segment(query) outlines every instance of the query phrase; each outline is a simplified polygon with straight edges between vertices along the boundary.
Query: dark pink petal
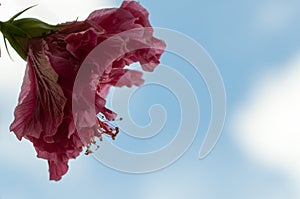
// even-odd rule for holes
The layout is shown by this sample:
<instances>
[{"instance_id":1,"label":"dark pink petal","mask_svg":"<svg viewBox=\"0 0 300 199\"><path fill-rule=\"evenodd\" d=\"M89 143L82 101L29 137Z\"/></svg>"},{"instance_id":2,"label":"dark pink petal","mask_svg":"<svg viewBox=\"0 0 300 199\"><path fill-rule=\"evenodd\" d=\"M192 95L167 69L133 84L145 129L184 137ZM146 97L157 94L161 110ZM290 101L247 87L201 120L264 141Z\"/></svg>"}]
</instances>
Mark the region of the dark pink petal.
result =
<instances>
[{"instance_id":1,"label":"dark pink petal","mask_svg":"<svg viewBox=\"0 0 300 199\"><path fill-rule=\"evenodd\" d=\"M31 66L27 65L25 74L21 91L19 98L19 103L15 110L14 114L15 116L14 122L10 125L10 130L14 132L19 140L21 140L24 135L28 133L37 131L40 132L42 131L42 128L38 121L35 121L33 115L34 115L34 111L36 99L36 88L35 77L33 69Z\"/></svg>"},{"instance_id":2,"label":"dark pink petal","mask_svg":"<svg viewBox=\"0 0 300 199\"><path fill-rule=\"evenodd\" d=\"M147 10L141 6L138 2L134 1L124 1L121 6L120 8L128 11L136 18L136 22L144 27L151 27L151 25L148 18L149 16L149 14Z\"/></svg>"},{"instance_id":3,"label":"dark pink petal","mask_svg":"<svg viewBox=\"0 0 300 199\"><path fill-rule=\"evenodd\" d=\"M108 109L105 107L106 101L105 99L101 97L98 93L96 93L95 100L95 104L96 112L99 113L99 112L103 114L107 120L111 120L116 118L117 114L109 109Z\"/></svg>"},{"instance_id":4,"label":"dark pink petal","mask_svg":"<svg viewBox=\"0 0 300 199\"><path fill-rule=\"evenodd\" d=\"M76 33L71 34L66 37L65 41L67 44L66 49L76 58L80 60L83 60L87 55L97 44L97 39L99 35L93 28L90 28L84 32Z\"/></svg>"},{"instance_id":5,"label":"dark pink petal","mask_svg":"<svg viewBox=\"0 0 300 199\"><path fill-rule=\"evenodd\" d=\"M15 111L15 119L10 128L11 130L15 132L19 139L23 136L28 136L38 138L42 136L45 142L54 142L53 137L57 131L58 126L61 124L63 118L64 112L63 112L66 101L66 99L60 86L57 84L58 76L53 69L46 58L43 46L43 40L38 39L32 41L29 48L28 57L28 67L27 71L28 79L25 75L25 77L18 105ZM25 113L27 117L23 117Z\"/></svg>"},{"instance_id":6,"label":"dark pink petal","mask_svg":"<svg viewBox=\"0 0 300 199\"><path fill-rule=\"evenodd\" d=\"M109 92L109 90L111 86L111 85L105 83L101 83L96 86L98 86L97 91L97 93L100 97L105 98L106 98Z\"/></svg>"},{"instance_id":7,"label":"dark pink petal","mask_svg":"<svg viewBox=\"0 0 300 199\"><path fill-rule=\"evenodd\" d=\"M82 150L83 145L82 141L78 136L74 127L72 127L72 122L68 119L64 119L63 123L59 126L58 133L54 137L55 143L46 143L41 139L37 139L30 137L28 138L32 141L37 152L37 157L47 159L49 163L50 179L55 180L59 180L64 173L66 172L68 167L64 166L68 164L69 159L75 158L79 155ZM61 132L66 132L69 130L73 131L68 134Z\"/></svg>"},{"instance_id":8,"label":"dark pink petal","mask_svg":"<svg viewBox=\"0 0 300 199\"><path fill-rule=\"evenodd\" d=\"M67 172L68 168L68 164L64 163L57 164L57 163L50 161L48 162L49 164L50 180L54 180L56 181L60 180L63 175Z\"/></svg>"},{"instance_id":9,"label":"dark pink petal","mask_svg":"<svg viewBox=\"0 0 300 199\"><path fill-rule=\"evenodd\" d=\"M90 15L86 21L96 29L99 30L99 28L102 32L103 30L106 35L119 33L130 29L140 27L135 24L136 18L129 12L125 10L121 9L112 9L96 10Z\"/></svg>"},{"instance_id":10,"label":"dark pink petal","mask_svg":"<svg viewBox=\"0 0 300 199\"><path fill-rule=\"evenodd\" d=\"M139 71L125 69L123 70L116 70L112 72L112 74L114 77L115 81L111 84L114 85L118 87L126 86L128 87L132 87L133 85L138 86L142 85L144 82L144 80L142 78L143 73Z\"/></svg>"}]
</instances>

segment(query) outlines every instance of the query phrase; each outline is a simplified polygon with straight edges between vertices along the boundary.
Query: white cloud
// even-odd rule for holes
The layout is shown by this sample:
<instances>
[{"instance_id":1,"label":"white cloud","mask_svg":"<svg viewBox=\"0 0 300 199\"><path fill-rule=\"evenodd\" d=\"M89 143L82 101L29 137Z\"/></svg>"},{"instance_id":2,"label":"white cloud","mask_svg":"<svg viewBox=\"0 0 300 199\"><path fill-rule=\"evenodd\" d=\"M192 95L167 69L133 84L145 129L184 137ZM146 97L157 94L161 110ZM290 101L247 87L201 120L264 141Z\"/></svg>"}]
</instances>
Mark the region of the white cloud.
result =
<instances>
[{"instance_id":1,"label":"white cloud","mask_svg":"<svg viewBox=\"0 0 300 199\"><path fill-rule=\"evenodd\" d=\"M284 1L268 1L263 3L258 7L254 20L254 24L256 31L260 32L271 33L279 32L285 29L290 25L291 25L293 21L296 17L299 10L297 7L298 3L288 3Z\"/></svg>"},{"instance_id":2,"label":"white cloud","mask_svg":"<svg viewBox=\"0 0 300 199\"><path fill-rule=\"evenodd\" d=\"M194 174L196 173L190 174L194 171L185 171L184 173L182 169L177 170L173 170L170 168L172 171L168 173L157 173L152 176L146 178L142 185L136 193L136 198L151 199L178 199L187 198L191 199L198 198L211 198L209 194L211 190L206 187L208 187L205 179L208 179L209 177L202 174ZM199 175L199 179L195 177ZM173 174L176 173L176 175ZM193 178L190 177L193 176Z\"/></svg>"},{"instance_id":3,"label":"white cloud","mask_svg":"<svg viewBox=\"0 0 300 199\"><path fill-rule=\"evenodd\" d=\"M244 151L248 153L257 162L270 168L277 169L285 173L296 182L295 184L298 190L300 190L300 53L285 63L280 67L280 71L272 72L270 71L264 75L257 81L253 91L247 99L239 108L235 114L233 126L234 130L234 136L237 142Z\"/></svg>"}]
</instances>

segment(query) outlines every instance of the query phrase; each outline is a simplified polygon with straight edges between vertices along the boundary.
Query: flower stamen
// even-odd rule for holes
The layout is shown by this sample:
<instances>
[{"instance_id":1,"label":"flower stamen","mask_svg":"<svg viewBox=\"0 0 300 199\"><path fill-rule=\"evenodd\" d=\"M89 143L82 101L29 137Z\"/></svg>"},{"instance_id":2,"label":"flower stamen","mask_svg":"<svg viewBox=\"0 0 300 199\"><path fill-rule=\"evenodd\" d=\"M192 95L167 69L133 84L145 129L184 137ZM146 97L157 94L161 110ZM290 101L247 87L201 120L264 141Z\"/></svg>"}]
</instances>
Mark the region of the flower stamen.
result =
<instances>
[{"instance_id":1,"label":"flower stamen","mask_svg":"<svg viewBox=\"0 0 300 199\"><path fill-rule=\"evenodd\" d=\"M85 152L85 155L88 155L99 149L100 147L97 143L95 139L97 138L100 142L101 141L103 140L102 135L106 135L110 136L112 140L116 140L115 139L119 132L119 127L116 127L109 122L111 121L106 120L103 115L101 121L98 117L97 119L98 123L98 127L94 132L94 136L91 142L87 146L87 148ZM114 119L110 120L113 121L117 121ZM117 120L120 120L121 122L122 118L121 118ZM95 148L94 150L91 148Z\"/></svg>"}]
</instances>

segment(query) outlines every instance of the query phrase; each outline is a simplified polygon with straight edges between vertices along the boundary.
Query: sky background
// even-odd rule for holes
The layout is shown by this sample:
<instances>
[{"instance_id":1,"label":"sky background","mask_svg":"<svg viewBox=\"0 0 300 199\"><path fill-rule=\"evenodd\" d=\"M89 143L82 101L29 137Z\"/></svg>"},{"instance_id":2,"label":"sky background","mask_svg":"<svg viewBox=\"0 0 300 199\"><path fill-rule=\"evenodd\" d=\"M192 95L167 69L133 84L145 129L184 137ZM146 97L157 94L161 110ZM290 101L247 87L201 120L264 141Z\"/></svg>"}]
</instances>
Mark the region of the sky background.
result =
<instances>
[{"instance_id":1,"label":"sky background","mask_svg":"<svg viewBox=\"0 0 300 199\"><path fill-rule=\"evenodd\" d=\"M278 199L300 199L300 127L298 119L300 115L300 2L296 0L270 0L252 1L248 0L214 1L173 1L169 0L159 1L155 0L151 1L141 0L140 2L150 13L150 20L153 26L172 29L188 35L200 44L209 54L216 64L223 79L227 95L227 113L225 125L220 139L212 152L204 159L198 160L198 152L209 124L210 112L210 98L204 83L200 76L195 75L187 63L167 53L162 59L162 63L174 68L187 78L195 91L201 108L201 118L197 135L192 145L180 159L168 167L158 171L146 174L131 174L116 171L103 165L92 156L82 155L75 160L71 160L69 172L58 182L49 182L48 177L48 166L45 160L37 159L32 145L25 140L19 141L9 130L21 85L26 63L10 50L14 61L10 60L1 41L0 79L0 199L59 198L83 198L178 199L182 198L197 199L201 198L210 199L228 198L233 199L263 199L267 198ZM167 111L166 123L159 135L147 140L132 140L122 133L114 143L127 150L135 152L150 151L163 146L174 136L180 120L180 109L174 95L161 87L146 86L138 91L130 103L130 109L134 120L141 125L145 125L150 121L147 112L151 104L160 103ZM37 17L50 23L54 23L86 18L90 12L98 8L119 6L121 1L98 0L48 1L28 1L7 0L1 1L0 12L0 20L5 21L22 9L35 4L40 4L23 16ZM120 98L120 104L125 102Z\"/></svg>"}]
</instances>

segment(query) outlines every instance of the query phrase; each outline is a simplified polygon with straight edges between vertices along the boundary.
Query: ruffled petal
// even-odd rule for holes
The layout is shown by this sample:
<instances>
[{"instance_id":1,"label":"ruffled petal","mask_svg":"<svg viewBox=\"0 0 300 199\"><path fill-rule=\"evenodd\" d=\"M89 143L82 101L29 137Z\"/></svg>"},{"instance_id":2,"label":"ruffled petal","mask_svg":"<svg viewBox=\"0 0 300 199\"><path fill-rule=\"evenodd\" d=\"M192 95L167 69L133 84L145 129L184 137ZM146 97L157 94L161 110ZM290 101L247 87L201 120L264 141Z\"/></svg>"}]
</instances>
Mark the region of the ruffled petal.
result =
<instances>
[{"instance_id":1,"label":"ruffled petal","mask_svg":"<svg viewBox=\"0 0 300 199\"><path fill-rule=\"evenodd\" d=\"M38 39L36 40L32 40L30 46L29 46L27 70L19 100L19 103L15 111L15 119L10 128L10 130L15 132L19 139L25 136L39 138L42 136L45 142L54 142L53 136L56 134L57 130L63 119L64 113L64 108L66 101L66 99L60 86L57 84L58 76L53 69L46 58L43 46L43 40Z\"/></svg>"},{"instance_id":2,"label":"ruffled petal","mask_svg":"<svg viewBox=\"0 0 300 199\"><path fill-rule=\"evenodd\" d=\"M83 60L87 55L97 44L97 39L99 36L99 34L93 29L95 28L89 28L89 29L83 32L70 34L66 37L65 41L67 44L66 49L76 58L80 60Z\"/></svg>"},{"instance_id":3,"label":"ruffled petal","mask_svg":"<svg viewBox=\"0 0 300 199\"><path fill-rule=\"evenodd\" d=\"M57 164L57 163L52 161L48 161L49 166L50 180L54 180L56 181L60 180L63 175L68 171L68 164L64 163Z\"/></svg>"},{"instance_id":4,"label":"ruffled petal","mask_svg":"<svg viewBox=\"0 0 300 199\"><path fill-rule=\"evenodd\" d=\"M132 70L126 69L122 69L124 70L114 70L112 73L113 78L111 79L115 80L110 83L113 85L119 87L125 86L130 87L134 86L132 85L138 86L142 85L144 82L143 78L142 80L143 73L139 71Z\"/></svg>"},{"instance_id":5,"label":"ruffled petal","mask_svg":"<svg viewBox=\"0 0 300 199\"><path fill-rule=\"evenodd\" d=\"M18 105L15 109L14 116L16 117L10 127L10 131L14 131L14 132L19 140L21 140L25 135L36 131L40 133L42 130L41 124L34 120L37 119L33 116L34 114L34 110L36 102L36 85L35 80L36 82L35 75L33 69L30 65L27 65L25 75L23 81L23 83L19 97L19 101Z\"/></svg>"},{"instance_id":6,"label":"ruffled petal","mask_svg":"<svg viewBox=\"0 0 300 199\"><path fill-rule=\"evenodd\" d=\"M137 23L143 26L144 27L151 27L151 25L148 18L149 16L149 14L147 10L141 6L138 2L134 1L124 1L121 6L120 8L128 11L136 18L136 22L134 23Z\"/></svg>"}]
</instances>

